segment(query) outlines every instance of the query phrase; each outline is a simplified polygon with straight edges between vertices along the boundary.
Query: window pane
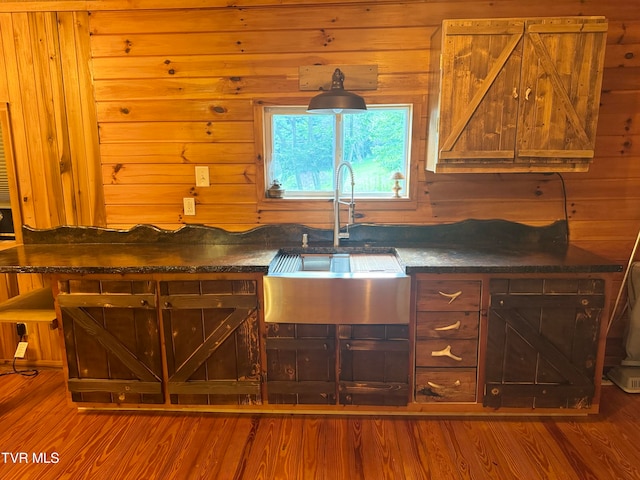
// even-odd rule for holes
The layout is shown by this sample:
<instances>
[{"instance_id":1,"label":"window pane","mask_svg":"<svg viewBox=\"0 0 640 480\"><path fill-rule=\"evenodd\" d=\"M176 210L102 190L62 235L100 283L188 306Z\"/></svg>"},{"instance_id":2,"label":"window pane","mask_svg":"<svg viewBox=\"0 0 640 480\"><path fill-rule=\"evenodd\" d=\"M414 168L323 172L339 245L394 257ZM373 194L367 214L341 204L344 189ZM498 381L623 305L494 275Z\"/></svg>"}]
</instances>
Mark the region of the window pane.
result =
<instances>
[{"instance_id":1,"label":"window pane","mask_svg":"<svg viewBox=\"0 0 640 480\"><path fill-rule=\"evenodd\" d=\"M300 192L331 191L333 187L334 144L335 134L335 117L331 115L287 115L273 114L272 119L272 153L270 178L279 180L286 193Z\"/></svg>"},{"instance_id":2,"label":"window pane","mask_svg":"<svg viewBox=\"0 0 640 480\"><path fill-rule=\"evenodd\" d=\"M371 105L365 113L350 115L330 115L308 114L303 106L266 107L266 144L269 152L266 159L266 181L268 186L274 180L278 180L285 191L285 197L306 196L330 197L333 193L335 169L340 162L347 161L353 166L355 180L355 195L360 198L391 198L393 182L391 177L394 172L401 172L407 180L402 183L401 196L408 197L408 172L411 129L411 105ZM351 184L347 172L343 172L342 191L350 194Z\"/></svg>"},{"instance_id":3,"label":"window pane","mask_svg":"<svg viewBox=\"0 0 640 480\"><path fill-rule=\"evenodd\" d=\"M366 113L355 115L345 115L343 136L344 148L344 159L351 163L356 177L355 188L356 193L365 194L378 194L391 192L392 181L390 179L394 172L399 171L406 177L407 141L407 109L392 109L388 108L380 109L370 108ZM344 190L348 185L342 185Z\"/></svg>"}]
</instances>

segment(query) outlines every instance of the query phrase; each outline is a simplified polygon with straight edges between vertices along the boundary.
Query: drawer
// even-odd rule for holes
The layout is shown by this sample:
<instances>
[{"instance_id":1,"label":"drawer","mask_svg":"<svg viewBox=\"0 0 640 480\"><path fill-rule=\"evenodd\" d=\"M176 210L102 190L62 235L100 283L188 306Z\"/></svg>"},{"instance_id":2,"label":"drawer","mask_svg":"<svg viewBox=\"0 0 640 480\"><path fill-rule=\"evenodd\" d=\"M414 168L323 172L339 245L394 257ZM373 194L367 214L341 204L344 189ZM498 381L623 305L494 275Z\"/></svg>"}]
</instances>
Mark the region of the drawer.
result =
<instances>
[{"instance_id":1,"label":"drawer","mask_svg":"<svg viewBox=\"0 0 640 480\"><path fill-rule=\"evenodd\" d=\"M479 311L480 307L480 299L481 281L463 280L456 281L442 280L420 280L417 286L417 311Z\"/></svg>"},{"instance_id":2,"label":"drawer","mask_svg":"<svg viewBox=\"0 0 640 480\"><path fill-rule=\"evenodd\" d=\"M477 361L478 339L423 339L416 341L416 366L451 367L477 367Z\"/></svg>"},{"instance_id":3,"label":"drawer","mask_svg":"<svg viewBox=\"0 0 640 480\"><path fill-rule=\"evenodd\" d=\"M444 369L418 368L416 372L415 385L415 400L419 403L442 402L475 402L477 386L476 369L472 368L448 368Z\"/></svg>"},{"instance_id":4,"label":"drawer","mask_svg":"<svg viewBox=\"0 0 640 480\"><path fill-rule=\"evenodd\" d=\"M429 312L418 312L416 322L416 334L417 338L457 338L478 339L479 317L479 312L443 312L431 311Z\"/></svg>"}]
</instances>

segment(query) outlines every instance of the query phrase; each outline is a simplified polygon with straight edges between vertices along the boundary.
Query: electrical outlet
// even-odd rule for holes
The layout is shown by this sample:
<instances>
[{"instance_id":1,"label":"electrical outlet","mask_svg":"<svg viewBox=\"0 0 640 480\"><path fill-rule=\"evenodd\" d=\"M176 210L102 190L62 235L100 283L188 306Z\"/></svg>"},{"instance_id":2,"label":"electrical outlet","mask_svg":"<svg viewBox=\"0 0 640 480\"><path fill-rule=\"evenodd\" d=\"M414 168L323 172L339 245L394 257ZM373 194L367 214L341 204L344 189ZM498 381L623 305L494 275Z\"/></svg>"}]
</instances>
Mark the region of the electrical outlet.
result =
<instances>
[{"instance_id":1,"label":"electrical outlet","mask_svg":"<svg viewBox=\"0 0 640 480\"><path fill-rule=\"evenodd\" d=\"M195 168L196 186L201 187L209 187L210 185L209 166L196 166Z\"/></svg>"},{"instance_id":2,"label":"electrical outlet","mask_svg":"<svg viewBox=\"0 0 640 480\"><path fill-rule=\"evenodd\" d=\"M24 323L17 323L16 326L16 330L18 337L22 337L28 335L27 325Z\"/></svg>"},{"instance_id":3,"label":"electrical outlet","mask_svg":"<svg viewBox=\"0 0 640 480\"><path fill-rule=\"evenodd\" d=\"M19 342L15 352L14 357L15 358L23 359L26 353L27 348L28 346L28 342Z\"/></svg>"},{"instance_id":4,"label":"electrical outlet","mask_svg":"<svg viewBox=\"0 0 640 480\"><path fill-rule=\"evenodd\" d=\"M189 215L191 216L196 215L195 208L195 199L192 197L184 197L183 200L184 215Z\"/></svg>"}]
</instances>

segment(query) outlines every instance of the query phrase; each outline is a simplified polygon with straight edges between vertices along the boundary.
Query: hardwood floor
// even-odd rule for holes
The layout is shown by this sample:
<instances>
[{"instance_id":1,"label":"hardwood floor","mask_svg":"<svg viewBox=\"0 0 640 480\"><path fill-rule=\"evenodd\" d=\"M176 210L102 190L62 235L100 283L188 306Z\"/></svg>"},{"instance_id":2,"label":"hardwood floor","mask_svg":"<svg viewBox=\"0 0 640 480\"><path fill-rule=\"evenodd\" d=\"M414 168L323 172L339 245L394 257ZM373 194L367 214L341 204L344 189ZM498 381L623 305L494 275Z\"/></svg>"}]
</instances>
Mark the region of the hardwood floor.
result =
<instances>
[{"instance_id":1,"label":"hardwood floor","mask_svg":"<svg viewBox=\"0 0 640 480\"><path fill-rule=\"evenodd\" d=\"M12 375L0 377L0 480L30 479L111 479L297 479L520 479L640 479L640 395L628 395L613 386L604 387L600 416L585 418L426 418L283 416L198 414L103 413L81 412L67 404L62 371L48 370L33 378Z\"/></svg>"}]
</instances>

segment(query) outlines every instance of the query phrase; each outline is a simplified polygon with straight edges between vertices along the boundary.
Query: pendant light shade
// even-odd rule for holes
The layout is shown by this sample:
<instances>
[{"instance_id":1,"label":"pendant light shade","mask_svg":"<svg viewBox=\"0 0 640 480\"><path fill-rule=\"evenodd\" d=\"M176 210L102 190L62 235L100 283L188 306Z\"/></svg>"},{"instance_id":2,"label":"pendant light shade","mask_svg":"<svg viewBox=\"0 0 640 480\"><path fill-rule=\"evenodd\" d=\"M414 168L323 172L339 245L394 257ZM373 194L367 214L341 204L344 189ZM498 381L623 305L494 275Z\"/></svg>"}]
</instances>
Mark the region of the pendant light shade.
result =
<instances>
[{"instance_id":1,"label":"pendant light shade","mask_svg":"<svg viewBox=\"0 0 640 480\"><path fill-rule=\"evenodd\" d=\"M310 113L339 114L360 113L367 110L365 102L363 98L353 93L344 90L343 84L345 76L340 69L337 67L333 74L331 89L318 95L311 99L307 111Z\"/></svg>"}]
</instances>

